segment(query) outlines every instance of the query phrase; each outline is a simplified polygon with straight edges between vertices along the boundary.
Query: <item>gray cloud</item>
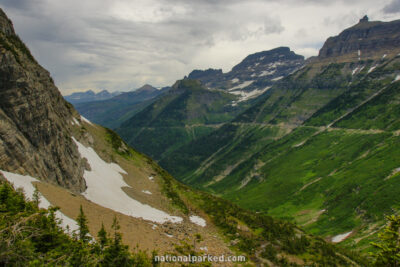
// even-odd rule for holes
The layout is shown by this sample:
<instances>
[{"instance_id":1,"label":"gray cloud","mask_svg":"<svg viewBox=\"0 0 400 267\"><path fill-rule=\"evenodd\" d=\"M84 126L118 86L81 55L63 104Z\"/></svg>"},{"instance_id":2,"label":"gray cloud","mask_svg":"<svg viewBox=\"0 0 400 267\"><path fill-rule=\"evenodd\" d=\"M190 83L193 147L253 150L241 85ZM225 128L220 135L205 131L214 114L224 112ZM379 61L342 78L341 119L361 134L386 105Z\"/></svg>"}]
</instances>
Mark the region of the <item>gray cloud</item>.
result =
<instances>
[{"instance_id":1,"label":"gray cloud","mask_svg":"<svg viewBox=\"0 0 400 267\"><path fill-rule=\"evenodd\" d=\"M0 5L14 22L17 32L28 45L39 62L49 69L63 93L67 93L73 90L93 89L128 90L138 87L145 83L161 86L169 85L195 68L223 68L226 72L248 54L284 45L308 56L316 54L321 43L328 37L357 22L360 14L364 14L368 9L380 11L374 0L356 0L349 4L345 1L311 0L201 0L68 0L0 0Z\"/></svg>"},{"instance_id":2,"label":"gray cloud","mask_svg":"<svg viewBox=\"0 0 400 267\"><path fill-rule=\"evenodd\" d=\"M399 13L400 11L400 0L392 0L390 3L383 8L383 12L388 13Z\"/></svg>"},{"instance_id":3,"label":"gray cloud","mask_svg":"<svg viewBox=\"0 0 400 267\"><path fill-rule=\"evenodd\" d=\"M31 7L33 1L19 0L2 0L1 3L4 7L15 8L21 9L25 9L29 7Z\"/></svg>"}]
</instances>

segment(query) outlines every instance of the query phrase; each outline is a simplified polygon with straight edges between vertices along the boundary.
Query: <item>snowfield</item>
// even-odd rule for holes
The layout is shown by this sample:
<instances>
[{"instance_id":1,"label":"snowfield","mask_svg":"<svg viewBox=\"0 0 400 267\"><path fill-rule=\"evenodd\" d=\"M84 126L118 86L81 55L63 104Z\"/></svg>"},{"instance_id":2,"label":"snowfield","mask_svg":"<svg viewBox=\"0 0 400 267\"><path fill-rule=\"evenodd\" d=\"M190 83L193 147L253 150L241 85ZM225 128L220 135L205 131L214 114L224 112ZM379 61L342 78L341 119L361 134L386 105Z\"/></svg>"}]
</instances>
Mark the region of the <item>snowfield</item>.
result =
<instances>
[{"instance_id":1,"label":"snowfield","mask_svg":"<svg viewBox=\"0 0 400 267\"><path fill-rule=\"evenodd\" d=\"M91 122L87 119L85 117L81 116L81 120L82 120L89 124L93 125L92 122Z\"/></svg>"},{"instance_id":2,"label":"snowfield","mask_svg":"<svg viewBox=\"0 0 400 267\"><path fill-rule=\"evenodd\" d=\"M200 226L205 227L206 225L206 221L202 218L196 215L193 215L189 217L189 218L191 222Z\"/></svg>"},{"instance_id":3,"label":"snowfield","mask_svg":"<svg viewBox=\"0 0 400 267\"><path fill-rule=\"evenodd\" d=\"M269 86L263 89L250 91L250 92L243 91L237 90L239 91L232 91L229 93L236 95L237 95L240 97L238 101L234 101L232 102L232 106L236 106L238 102L240 102L248 100L256 97L267 91L267 90L271 88L271 86Z\"/></svg>"},{"instance_id":4,"label":"snowfield","mask_svg":"<svg viewBox=\"0 0 400 267\"><path fill-rule=\"evenodd\" d=\"M89 164L91 167L91 171L85 170L84 175L87 187L87 189L83 194L86 198L102 206L124 214L130 216L159 223L163 223L169 221L175 223L180 223L183 219L177 216L172 216L162 211L145 204L143 204L127 195L122 189L122 187L130 187L123 179L121 173L127 174L120 166L114 163L108 163L102 160L94 150L90 147L86 147L82 144L72 137L73 141L77 144L81 156L87 159Z\"/></svg>"},{"instance_id":5,"label":"snowfield","mask_svg":"<svg viewBox=\"0 0 400 267\"><path fill-rule=\"evenodd\" d=\"M230 91L236 90L238 89L242 89L252 84L253 82L251 79L250 81L246 81L240 84L229 89L227 90Z\"/></svg>"},{"instance_id":6,"label":"snowfield","mask_svg":"<svg viewBox=\"0 0 400 267\"><path fill-rule=\"evenodd\" d=\"M269 71L267 70L265 71L263 71L257 76L261 77L274 74L276 70Z\"/></svg>"},{"instance_id":7,"label":"snowfield","mask_svg":"<svg viewBox=\"0 0 400 267\"><path fill-rule=\"evenodd\" d=\"M0 171L9 182L14 184L14 189L22 188L24 192L27 199L32 200L35 188L32 182L40 182L39 180L27 175L21 175L8 172L0 170ZM72 232L79 229L78 225L77 225L76 221L63 214L60 210L55 212L56 218L61 219L61 226L63 229L67 229L67 225ZM42 195L40 193L40 200L39 207L47 209L51 206L50 202Z\"/></svg>"},{"instance_id":8,"label":"snowfield","mask_svg":"<svg viewBox=\"0 0 400 267\"><path fill-rule=\"evenodd\" d=\"M377 66L376 64L375 66L373 66L368 70L368 74L372 72Z\"/></svg>"},{"instance_id":9,"label":"snowfield","mask_svg":"<svg viewBox=\"0 0 400 267\"><path fill-rule=\"evenodd\" d=\"M333 237L331 241L334 243L338 243L341 242L347 238L351 235L352 231L342 234L340 234L336 236Z\"/></svg>"},{"instance_id":10,"label":"snowfield","mask_svg":"<svg viewBox=\"0 0 400 267\"><path fill-rule=\"evenodd\" d=\"M281 76L271 79L273 81L277 81L282 79L283 77L284 79L284 76Z\"/></svg>"},{"instance_id":11,"label":"snowfield","mask_svg":"<svg viewBox=\"0 0 400 267\"><path fill-rule=\"evenodd\" d=\"M79 127L80 123L76 120L77 119L73 117L72 125L78 125Z\"/></svg>"}]
</instances>

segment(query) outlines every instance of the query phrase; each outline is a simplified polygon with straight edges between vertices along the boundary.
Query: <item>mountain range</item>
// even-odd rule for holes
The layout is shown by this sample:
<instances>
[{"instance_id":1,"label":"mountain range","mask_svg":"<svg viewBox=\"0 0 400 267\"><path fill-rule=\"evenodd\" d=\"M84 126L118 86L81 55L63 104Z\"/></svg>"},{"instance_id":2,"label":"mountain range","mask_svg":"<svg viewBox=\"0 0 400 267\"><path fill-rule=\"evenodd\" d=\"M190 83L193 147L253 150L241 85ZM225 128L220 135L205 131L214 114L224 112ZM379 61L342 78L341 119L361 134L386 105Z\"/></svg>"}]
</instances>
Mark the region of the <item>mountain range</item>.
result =
<instances>
[{"instance_id":1,"label":"mountain range","mask_svg":"<svg viewBox=\"0 0 400 267\"><path fill-rule=\"evenodd\" d=\"M221 70L195 70L182 80L178 81L168 93L159 96L155 101L140 112L124 121L115 129L129 144L157 160L161 160L177 149L212 132L222 126L222 124L230 121L252 105L257 97L264 93L283 77L299 69L304 63L304 57L297 55L287 47L281 47L269 51L265 51L253 54L247 57L229 72L224 74Z\"/></svg>"},{"instance_id":2,"label":"mountain range","mask_svg":"<svg viewBox=\"0 0 400 267\"><path fill-rule=\"evenodd\" d=\"M84 116L94 122L111 128L115 128L121 124L125 120L132 116L154 101L156 97L169 90L169 87L165 87L160 90L147 84L133 91L122 93L106 100L87 103L77 103L73 106Z\"/></svg>"},{"instance_id":3,"label":"mountain range","mask_svg":"<svg viewBox=\"0 0 400 267\"><path fill-rule=\"evenodd\" d=\"M201 255L205 253L228 256L246 255L246 265L326 265L337 266L362 265L366 261L357 254L337 247L304 231L294 224L244 209L230 202L204 192L193 189L178 182L150 158L131 148L113 131L91 122L79 114L71 104L64 100L47 71L34 59L29 50L15 33L12 23L0 8L0 152L1 214L22 214L19 220L13 221L14 217L0 216L0 234L11 225L17 230L23 224L26 235L22 243L1 243L4 247L22 253L21 246L25 249L33 242L40 246L35 248L32 260L26 255L14 258L6 253L0 253L0 265L14 262L18 265L40 265L49 257L52 233L59 231L55 225L49 225L50 232L43 236L41 232L29 235L37 223L35 218L40 215L63 219L58 224L64 227L65 235L73 231L82 233L82 221L86 221L91 237L100 242L96 234L101 229L118 229L123 235L122 241L130 246L133 252L136 247L142 250L155 250L159 253L168 253L172 255ZM13 195L18 207L29 207L28 199L36 200L38 212L30 216L23 216L28 211L12 210L2 202ZM194 93L205 90L197 82L183 81L177 83L167 94L178 94L188 86ZM10 193L3 183L9 183L26 194L21 199L19 193ZM77 249L84 240L73 234L71 241ZM67 264L72 257L66 253L56 260ZM216 98L227 93L218 92L208 97ZM121 237L114 231L115 240ZM42 225L48 221L42 216ZM119 220L119 227L114 221ZM78 216L79 226L75 220ZM51 261L45 264L55 264Z\"/></svg>"},{"instance_id":4,"label":"mountain range","mask_svg":"<svg viewBox=\"0 0 400 267\"><path fill-rule=\"evenodd\" d=\"M369 22L365 17L358 24L327 40L321 49L318 57L312 58L300 69L282 79L257 99L256 103L229 122L212 132L181 147L158 162L182 182L230 200L245 208L295 222L311 232L335 240L337 235L342 234L347 238L342 245L364 250L370 250L370 242L376 240L376 234L383 225L385 216L398 211L399 155L400 108L399 103L400 70L399 21L387 22Z\"/></svg>"},{"instance_id":5,"label":"mountain range","mask_svg":"<svg viewBox=\"0 0 400 267\"><path fill-rule=\"evenodd\" d=\"M118 95L122 93L120 92L113 92L111 93L106 90L103 90L97 93L96 93L91 90L87 90L89 91L81 92L76 92L66 96L64 96L65 99L72 104L82 103L87 102L93 102L95 101L106 100Z\"/></svg>"},{"instance_id":6,"label":"mountain range","mask_svg":"<svg viewBox=\"0 0 400 267\"><path fill-rule=\"evenodd\" d=\"M306 60L286 47L282 47L249 55L229 72L224 74L221 69L194 70L182 80L176 82L169 91L156 97L150 104L146 103L141 111L114 124L116 130L128 144L157 160L160 165L185 184L229 200L244 208L290 221L303 227L308 231L345 246L365 251L371 250L370 241L377 241L377 234L384 225L384 216L398 212L398 183L400 163L398 142L400 110L399 106L400 54L400 21L385 22L371 21L365 16L357 24L326 40L318 55Z\"/></svg>"}]
</instances>

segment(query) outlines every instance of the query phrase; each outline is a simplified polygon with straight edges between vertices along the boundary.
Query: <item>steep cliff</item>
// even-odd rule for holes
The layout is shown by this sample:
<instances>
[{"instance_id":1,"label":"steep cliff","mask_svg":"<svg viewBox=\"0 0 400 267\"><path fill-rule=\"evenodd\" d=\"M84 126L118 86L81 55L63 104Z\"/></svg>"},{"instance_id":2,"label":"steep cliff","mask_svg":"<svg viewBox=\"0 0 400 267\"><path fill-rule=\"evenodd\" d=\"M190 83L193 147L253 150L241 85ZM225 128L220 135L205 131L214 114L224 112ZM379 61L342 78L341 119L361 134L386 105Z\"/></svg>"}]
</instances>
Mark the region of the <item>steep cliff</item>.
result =
<instances>
[{"instance_id":1,"label":"steep cliff","mask_svg":"<svg viewBox=\"0 0 400 267\"><path fill-rule=\"evenodd\" d=\"M400 52L400 20L392 21L391 22L369 21L367 16L366 16L360 20L359 23L350 28L345 30L337 36L328 38L321 50L320 50L318 58L321 60L327 59L332 61L341 61L375 59L383 57L385 55L394 55Z\"/></svg>"},{"instance_id":2,"label":"steep cliff","mask_svg":"<svg viewBox=\"0 0 400 267\"><path fill-rule=\"evenodd\" d=\"M0 169L21 174L28 174L35 177L42 177L48 181L79 192L83 191L86 187L83 177L85 163L81 158L77 148L70 137L70 128L74 116L78 117L77 113L70 104L65 101L57 89L49 73L36 62L28 49L14 32L13 25L0 8Z\"/></svg>"}]
</instances>

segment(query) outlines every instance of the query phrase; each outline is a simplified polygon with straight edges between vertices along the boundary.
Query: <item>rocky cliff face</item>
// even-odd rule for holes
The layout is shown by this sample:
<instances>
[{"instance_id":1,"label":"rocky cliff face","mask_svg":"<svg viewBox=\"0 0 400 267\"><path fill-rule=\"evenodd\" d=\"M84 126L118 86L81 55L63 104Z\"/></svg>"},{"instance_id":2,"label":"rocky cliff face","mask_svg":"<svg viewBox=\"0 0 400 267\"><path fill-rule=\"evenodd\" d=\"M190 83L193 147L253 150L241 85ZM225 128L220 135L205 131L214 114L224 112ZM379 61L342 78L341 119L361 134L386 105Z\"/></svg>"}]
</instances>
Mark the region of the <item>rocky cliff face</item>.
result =
<instances>
[{"instance_id":1,"label":"rocky cliff face","mask_svg":"<svg viewBox=\"0 0 400 267\"><path fill-rule=\"evenodd\" d=\"M74 116L78 117L77 112L61 96L48 72L36 62L27 48L15 33L11 22L0 8L0 169L7 171L34 176L76 191L83 191L86 187L83 177L85 163L81 158L76 146L71 139L71 122Z\"/></svg>"},{"instance_id":2,"label":"rocky cliff face","mask_svg":"<svg viewBox=\"0 0 400 267\"><path fill-rule=\"evenodd\" d=\"M379 58L386 54L389 55L394 55L400 52L400 20L388 22L381 22L377 21L369 22L367 17L365 16L359 23L352 27L345 30L337 36L328 38L321 50L320 50L318 58L322 60L326 59L339 61L348 60L361 60Z\"/></svg>"},{"instance_id":3,"label":"rocky cliff face","mask_svg":"<svg viewBox=\"0 0 400 267\"><path fill-rule=\"evenodd\" d=\"M287 47L279 47L268 51L264 51L252 54L243 59L238 65L234 66L230 72L224 73L220 69L196 70L192 71L187 78L199 80L207 87L213 89L222 89L227 90L231 93L240 96L239 102L253 98L263 93L273 84L303 66L305 62L303 56L296 54Z\"/></svg>"}]
</instances>

